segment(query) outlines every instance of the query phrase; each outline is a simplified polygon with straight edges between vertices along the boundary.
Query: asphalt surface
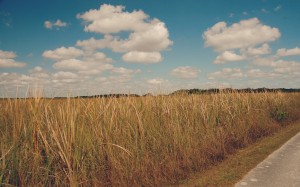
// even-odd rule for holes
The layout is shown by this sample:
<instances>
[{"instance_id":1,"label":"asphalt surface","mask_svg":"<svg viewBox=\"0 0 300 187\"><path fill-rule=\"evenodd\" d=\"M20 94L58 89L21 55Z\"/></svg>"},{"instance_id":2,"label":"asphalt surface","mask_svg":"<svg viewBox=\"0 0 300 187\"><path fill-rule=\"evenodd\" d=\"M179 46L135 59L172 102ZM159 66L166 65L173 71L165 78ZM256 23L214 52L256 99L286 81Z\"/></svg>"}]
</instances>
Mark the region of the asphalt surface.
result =
<instances>
[{"instance_id":1,"label":"asphalt surface","mask_svg":"<svg viewBox=\"0 0 300 187\"><path fill-rule=\"evenodd\" d=\"M234 187L300 187L300 133L298 133L281 147L270 155L253 169L240 181Z\"/></svg>"}]
</instances>

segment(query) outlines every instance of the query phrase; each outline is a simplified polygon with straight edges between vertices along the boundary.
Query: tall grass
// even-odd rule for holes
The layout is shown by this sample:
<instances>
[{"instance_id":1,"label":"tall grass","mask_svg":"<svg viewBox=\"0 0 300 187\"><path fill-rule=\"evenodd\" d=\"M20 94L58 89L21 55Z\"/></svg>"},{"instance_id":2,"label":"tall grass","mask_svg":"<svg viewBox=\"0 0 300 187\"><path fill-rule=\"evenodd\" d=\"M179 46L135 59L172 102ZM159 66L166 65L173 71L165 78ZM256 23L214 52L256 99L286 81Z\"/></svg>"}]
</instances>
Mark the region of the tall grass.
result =
<instances>
[{"instance_id":1,"label":"tall grass","mask_svg":"<svg viewBox=\"0 0 300 187\"><path fill-rule=\"evenodd\" d=\"M154 186L173 183L193 172L202 170L220 161L240 148L246 146L261 137L272 134L290 122L300 118L300 94L266 93L218 93L220 94L166 96L131 98L61 99L45 99L41 98L27 99L8 99L0 101L0 186L7 184L19 186Z\"/></svg>"}]
</instances>

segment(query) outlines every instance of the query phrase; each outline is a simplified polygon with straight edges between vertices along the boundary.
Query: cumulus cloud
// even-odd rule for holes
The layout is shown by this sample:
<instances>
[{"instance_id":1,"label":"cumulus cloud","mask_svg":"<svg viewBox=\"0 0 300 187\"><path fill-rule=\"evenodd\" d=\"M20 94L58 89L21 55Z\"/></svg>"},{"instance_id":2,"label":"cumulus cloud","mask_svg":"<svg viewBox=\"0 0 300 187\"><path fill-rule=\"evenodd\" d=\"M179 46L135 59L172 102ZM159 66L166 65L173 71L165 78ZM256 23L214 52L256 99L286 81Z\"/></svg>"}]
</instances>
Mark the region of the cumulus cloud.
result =
<instances>
[{"instance_id":1,"label":"cumulus cloud","mask_svg":"<svg viewBox=\"0 0 300 187\"><path fill-rule=\"evenodd\" d=\"M49 84L51 82L47 79L49 78L44 76L39 76L39 74L33 73L32 73L28 75L24 74L12 73L0 73L0 85L6 86L4 87L6 88L10 88L21 87L25 88L29 86L33 86L31 88L34 86L43 85ZM11 89L14 90L12 94L16 94L16 90L15 89ZM2 92L2 94L4 93L5 95L5 92Z\"/></svg>"},{"instance_id":2,"label":"cumulus cloud","mask_svg":"<svg viewBox=\"0 0 300 187\"><path fill-rule=\"evenodd\" d=\"M98 70L99 72L101 71L108 70L112 69L113 65L99 62L90 61L86 61L78 59L69 59L60 61L54 63L53 67L56 69L63 70L70 70L85 71L89 71Z\"/></svg>"},{"instance_id":3,"label":"cumulus cloud","mask_svg":"<svg viewBox=\"0 0 300 187\"><path fill-rule=\"evenodd\" d=\"M133 63L160 63L163 59L161 52L168 49L173 43L169 38L169 32L164 22L156 18L152 18L141 10L127 12L123 6L101 5L99 9L91 10L77 15L78 18L83 20L85 25L84 31L91 32L101 35L90 38L77 40L76 45L68 47L63 46L55 49L50 49L44 50L42 57L53 60L53 68L57 70L52 73L45 71L42 67L38 66L28 71L28 75L20 74L3 74L4 79L1 78L0 83L7 85L24 85L24 89L28 85L33 85L37 83L46 87L65 91L87 90L93 89L102 91L108 93L112 91L119 90L127 88L131 90L136 89L136 84L146 87L153 87L153 85L158 85L167 83L168 81L159 78L140 81L131 82L132 78L142 71L139 69L130 69L123 67L116 67L112 59L106 56L105 51L108 49L115 53L119 53L123 61ZM46 20L43 25L48 29L60 29L69 25L61 20L52 21ZM1 59L13 60L16 56L14 52L2 52L1 50L0 55Z\"/></svg>"},{"instance_id":4,"label":"cumulus cloud","mask_svg":"<svg viewBox=\"0 0 300 187\"><path fill-rule=\"evenodd\" d=\"M16 56L17 56L14 52L8 51L6 51L0 50L0 68L21 68L26 66L26 63L15 61Z\"/></svg>"},{"instance_id":5,"label":"cumulus cloud","mask_svg":"<svg viewBox=\"0 0 300 187\"><path fill-rule=\"evenodd\" d=\"M300 48L296 47L292 49L288 49L282 48L277 50L277 55L280 56L297 56L295 55L299 56L298 55L300 56Z\"/></svg>"},{"instance_id":6,"label":"cumulus cloud","mask_svg":"<svg viewBox=\"0 0 300 187\"><path fill-rule=\"evenodd\" d=\"M217 51L221 52L222 51L252 47L260 44L269 42L277 40L281 35L278 29L270 27L271 26L264 25L256 18L246 20L242 20L238 23L235 23L229 26L224 22L220 22L205 31L203 35L203 39L205 40L205 45L208 47L213 47Z\"/></svg>"},{"instance_id":7,"label":"cumulus cloud","mask_svg":"<svg viewBox=\"0 0 300 187\"><path fill-rule=\"evenodd\" d=\"M251 47L243 49L241 49L241 53L245 54L246 55L251 57L256 56L263 55L271 53L271 49L268 44L264 43L266 44L264 44L260 47L254 48L256 47Z\"/></svg>"},{"instance_id":8,"label":"cumulus cloud","mask_svg":"<svg viewBox=\"0 0 300 187\"><path fill-rule=\"evenodd\" d=\"M66 60L59 61L55 63L54 63L53 67L56 69L60 69L75 70L85 70L86 68L85 63L80 60L76 59L68 59Z\"/></svg>"},{"instance_id":9,"label":"cumulus cloud","mask_svg":"<svg viewBox=\"0 0 300 187\"><path fill-rule=\"evenodd\" d=\"M103 63L101 62L113 62L113 60L112 59L107 57L106 54L105 54L101 52L96 52L94 53L85 53L84 58L82 58L86 61L93 62Z\"/></svg>"},{"instance_id":10,"label":"cumulus cloud","mask_svg":"<svg viewBox=\"0 0 300 187\"><path fill-rule=\"evenodd\" d=\"M171 74L176 77L186 79L190 79L197 78L200 71L198 69L188 66L184 66L182 67L178 67L172 70L171 69Z\"/></svg>"},{"instance_id":11,"label":"cumulus cloud","mask_svg":"<svg viewBox=\"0 0 300 187\"><path fill-rule=\"evenodd\" d=\"M55 60L53 67L58 70L69 71L77 71L78 74L83 75L89 76L90 75L95 75L107 70L111 70L115 67L111 64L107 64L113 61L112 59L107 57L103 52L93 51L86 51L73 47L61 47L54 50L50 50L44 51L43 56L43 57Z\"/></svg>"},{"instance_id":12,"label":"cumulus cloud","mask_svg":"<svg viewBox=\"0 0 300 187\"><path fill-rule=\"evenodd\" d=\"M53 75L54 78L58 78L62 79L60 78L67 79L73 79L78 78L78 75L74 73L70 72L69 72L62 71L58 72L54 74Z\"/></svg>"},{"instance_id":13,"label":"cumulus cloud","mask_svg":"<svg viewBox=\"0 0 300 187\"><path fill-rule=\"evenodd\" d=\"M234 53L233 51L225 51L219 55L214 62L216 64L223 64L230 61L240 61L245 59L245 57Z\"/></svg>"},{"instance_id":14,"label":"cumulus cloud","mask_svg":"<svg viewBox=\"0 0 300 187\"><path fill-rule=\"evenodd\" d=\"M91 38L87 40L77 41L76 45L82 47L87 50L91 50L108 48L115 52L126 53L123 57L124 61L142 63L156 63L161 61L162 59L160 52L167 49L167 48L174 43L169 39L169 34L168 30L163 22L155 18L151 20L148 15L141 10L130 12L126 12L124 6L116 6L104 4L98 9L90 10L82 14L78 14L77 18L83 19L86 23L85 30L87 32L95 32L104 34L104 39L99 39ZM128 38L122 38L117 35L112 36L111 33L119 33L121 32L129 32ZM150 57L150 59L146 61L145 57Z\"/></svg>"},{"instance_id":15,"label":"cumulus cloud","mask_svg":"<svg viewBox=\"0 0 300 187\"><path fill-rule=\"evenodd\" d=\"M131 33L128 39L126 40L121 41L122 46L126 51L129 50L136 50L146 52L150 52L161 51L167 49L168 46L172 45L172 41L169 40L169 34L167 29L166 28L164 23L159 21L155 19L149 23L149 25L146 30L138 31L140 32L135 32Z\"/></svg>"},{"instance_id":16,"label":"cumulus cloud","mask_svg":"<svg viewBox=\"0 0 300 187\"><path fill-rule=\"evenodd\" d=\"M240 54L237 53L237 50L229 50L221 52L216 58L214 62L216 64L224 64L228 62L241 61L249 60L253 59L262 55L265 55L271 53L271 49L268 44L265 43L259 47L255 47L241 48L239 51Z\"/></svg>"},{"instance_id":17,"label":"cumulus cloud","mask_svg":"<svg viewBox=\"0 0 300 187\"><path fill-rule=\"evenodd\" d=\"M162 59L162 57L160 53L158 52L145 52L135 51L131 51L123 55L122 59L127 62L138 63L159 63Z\"/></svg>"},{"instance_id":18,"label":"cumulus cloud","mask_svg":"<svg viewBox=\"0 0 300 187\"><path fill-rule=\"evenodd\" d=\"M244 77L243 73L240 68L225 68L220 71L218 71L208 74L208 79L210 79L210 80L223 78L230 79L240 78Z\"/></svg>"},{"instance_id":19,"label":"cumulus cloud","mask_svg":"<svg viewBox=\"0 0 300 187\"><path fill-rule=\"evenodd\" d=\"M131 79L133 77L126 75L119 75L117 76L113 76L103 77L99 77L95 79L98 82L102 84L105 84L106 88L108 86L117 85L121 85L125 83L128 83Z\"/></svg>"},{"instance_id":20,"label":"cumulus cloud","mask_svg":"<svg viewBox=\"0 0 300 187\"><path fill-rule=\"evenodd\" d=\"M16 57L16 54L14 52L8 51L4 51L0 50L0 59L11 59Z\"/></svg>"},{"instance_id":21,"label":"cumulus cloud","mask_svg":"<svg viewBox=\"0 0 300 187\"><path fill-rule=\"evenodd\" d=\"M0 86L6 89L4 90L0 90L0 95L5 95L15 96L16 90L18 90L18 95L27 96L27 89L36 88L40 90L46 90L45 94L52 97L55 96L66 96L66 94L71 93L81 95L86 95L87 93L94 92L94 94L109 93L116 93L116 91L128 91L127 89L123 90L125 87L131 90L131 88L135 88L135 85L130 82L134 74L140 73L140 70L133 70L121 67L117 68L111 66L110 74L105 74L100 77L94 74L84 74L79 71L76 72L72 71L64 70L52 73L47 72L41 67L37 66L29 70L29 74L9 73L0 73ZM99 68L95 70L99 72Z\"/></svg>"},{"instance_id":22,"label":"cumulus cloud","mask_svg":"<svg viewBox=\"0 0 300 187\"><path fill-rule=\"evenodd\" d=\"M116 67L114 68L113 68L111 72L118 74L125 75L130 75L138 73L142 72L141 71L140 69L135 70L129 69L122 67Z\"/></svg>"},{"instance_id":23,"label":"cumulus cloud","mask_svg":"<svg viewBox=\"0 0 300 187\"><path fill-rule=\"evenodd\" d=\"M85 27L85 31L89 32L110 33L117 33L121 31L125 31L140 30L144 28L147 24L143 21L150 17L140 10L138 11L133 11L132 13L124 12L125 6L115 6L106 4L102 4L99 9L93 9L86 12L82 14L78 14L77 17L82 19L88 23Z\"/></svg>"},{"instance_id":24,"label":"cumulus cloud","mask_svg":"<svg viewBox=\"0 0 300 187\"><path fill-rule=\"evenodd\" d=\"M72 47L67 47L69 48L63 47L61 47L54 50L48 50L43 52L43 57L56 60L60 60L74 58L78 57L83 55L83 51L79 49Z\"/></svg>"},{"instance_id":25,"label":"cumulus cloud","mask_svg":"<svg viewBox=\"0 0 300 187\"><path fill-rule=\"evenodd\" d=\"M21 62L18 62L13 59L0 59L0 67L3 68L21 68L26 66L26 64Z\"/></svg>"},{"instance_id":26,"label":"cumulus cloud","mask_svg":"<svg viewBox=\"0 0 300 187\"><path fill-rule=\"evenodd\" d=\"M279 75L273 72L267 72L263 71L260 69L251 69L246 72L245 73L246 76L252 78L274 78L279 76Z\"/></svg>"},{"instance_id":27,"label":"cumulus cloud","mask_svg":"<svg viewBox=\"0 0 300 187\"><path fill-rule=\"evenodd\" d=\"M59 19L54 22L48 21L46 21L44 23L44 27L48 29L50 29L54 28L59 29L61 27L66 27L68 24L67 23L62 21Z\"/></svg>"},{"instance_id":28,"label":"cumulus cloud","mask_svg":"<svg viewBox=\"0 0 300 187\"><path fill-rule=\"evenodd\" d=\"M166 81L166 80L159 78L153 78L155 79L151 79L147 80L147 83L155 85L159 85L165 83Z\"/></svg>"},{"instance_id":29,"label":"cumulus cloud","mask_svg":"<svg viewBox=\"0 0 300 187\"><path fill-rule=\"evenodd\" d=\"M109 48L113 48L111 47L113 40L113 36L109 35L104 35L104 38L102 39L98 39L98 40L93 37L89 39L85 40L79 40L76 42L76 46L82 47L84 49L88 51L93 51L97 49Z\"/></svg>"},{"instance_id":30,"label":"cumulus cloud","mask_svg":"<svg viewBox=\"0 0 300 187\"><path fill-rule=\"evenodd\" d=\"M289 61L278 59L280 60L275 60L271 58L258 58L260 59L256 59L251 63L257 66L268 67L274 68L273 69L274 71L280 73L293 73L300 72L300 63L296 61Z\"/></svg>"},{"instance_id":31,"label":"cumulus cloud","mask_svg":"<svg viewBox=\"0 0 300 187\"><path fill-rule=\"evenodd\" d=\"M78 75L72 72L60 71L54 74L53 75L52 82L55 83L74 83L80 81Z\"/></svg>"},{"instance_id":32,"label":"cumulus cloud","mask_svg":"<svg viewBox=\"0 0 300 187\"><path fill-rule=\"evenodd\" d=\"M38 66L34 67L33 69L29 70L29 74L31 77L35 77L43 79L44 78L48 78L49 76L49 75L42 67Z\"/></svg>"}]
</instances>

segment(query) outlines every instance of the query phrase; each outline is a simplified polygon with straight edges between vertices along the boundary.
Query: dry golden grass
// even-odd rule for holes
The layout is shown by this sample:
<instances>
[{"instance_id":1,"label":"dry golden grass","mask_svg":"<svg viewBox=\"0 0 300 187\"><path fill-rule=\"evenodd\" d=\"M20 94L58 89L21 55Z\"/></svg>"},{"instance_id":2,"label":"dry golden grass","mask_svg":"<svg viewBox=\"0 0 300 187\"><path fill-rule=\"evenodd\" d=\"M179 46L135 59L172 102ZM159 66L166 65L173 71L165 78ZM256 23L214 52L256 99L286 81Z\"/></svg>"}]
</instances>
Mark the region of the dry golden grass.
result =
<instances>
[{"instance_id":1,"label":"dry golden grass","mask_svg":"<svg viewBox=\"0 0 300 187\"><path fill-rule=\"evenodd\" d=\"M136 98L131 97L123 98L71 99L45 99L41 98L27 99L9 99L0 101L0 186L8 184L19 186L154 186L174 183L184 178L190 173L203 170L209 166L224 159L228 155L260 138L272 134L284 125L299 118L300 108L300 94L266 93L218 93L220 94L163 96L151 97L151 96Z\"/></svg>"}]
</instances>

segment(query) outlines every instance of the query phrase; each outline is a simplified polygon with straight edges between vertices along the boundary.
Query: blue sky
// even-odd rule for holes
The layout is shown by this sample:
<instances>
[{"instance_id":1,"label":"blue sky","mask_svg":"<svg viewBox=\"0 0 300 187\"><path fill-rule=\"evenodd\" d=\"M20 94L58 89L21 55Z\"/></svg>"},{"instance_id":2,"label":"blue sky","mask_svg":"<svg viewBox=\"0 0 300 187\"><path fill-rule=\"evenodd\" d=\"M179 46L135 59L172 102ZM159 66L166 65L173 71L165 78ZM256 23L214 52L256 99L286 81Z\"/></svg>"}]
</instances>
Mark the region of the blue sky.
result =
<instances>
[{"instance_id":1,"label":"blue sky","mask_svg":"<svg viewBox=\"0 0 300 187\"><path fill-rule=\"evenodd\" d=\"M16 95L23 96L37 92L42 92L47 96L64 96L70 93L74 95L91 95L95 94L128 92L142 94L149 92L170 92L178 89L198 88L202 89L231 87L236 88L278 87L293 88L300 88L300 10L300 1L294 0L188 0L184 1L176 0L171 1L167 0L154 1L120 0L101 1L91 0L54 0L50 1L42 0L0 0L0 93L1 97Z\"/></svg>"}]
</instances>

